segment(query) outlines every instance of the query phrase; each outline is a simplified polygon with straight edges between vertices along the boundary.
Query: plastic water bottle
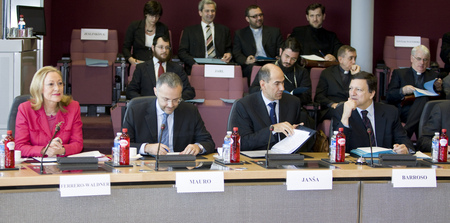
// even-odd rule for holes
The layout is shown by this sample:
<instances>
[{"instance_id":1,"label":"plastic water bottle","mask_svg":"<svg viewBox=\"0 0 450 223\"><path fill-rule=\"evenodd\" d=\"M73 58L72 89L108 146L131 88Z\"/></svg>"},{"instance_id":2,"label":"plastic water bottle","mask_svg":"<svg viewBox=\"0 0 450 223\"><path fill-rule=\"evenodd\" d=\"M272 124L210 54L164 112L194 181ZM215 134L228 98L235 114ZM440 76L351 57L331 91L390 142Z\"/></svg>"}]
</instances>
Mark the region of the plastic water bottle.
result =
<instances>
[{"instance_id":1,"label":"plastic water bottle","mask_svg":"<svg viewBox=\"0 0 450 223\"><path fill-rule=\"evenodd\" d=\"M240 136L238 132L238 127L233 127L233 132L231 136L232 142L230 150L230 159L232 163L239 163L240 161Z\"/></svg>"},{"instance_id":2,"label":"plastic water bottle","mask_svg":"<svg viewBox=\"0 0 450 223\"><path fill-rule=\"evenodd\" d=\"M222 147L223 147L223 155L222 153L223 158L223 162L226 163L230 163L230 157L231 159L230 155L231 157L230 151L231 147L229 146L232 144L226 144L224 143Z\"/></svg>"},{"instance_id":3,"label":"plastic water bottle","mask_svg":"<svg viewBox=\"0 0 450 223\"><path fill-rule=\"evenodd\" d=\"M339 131L337 135L336 136L336 162L345 162L345 158L346 142L346 137L344 133L343 132L343 128L339 128Z\"/></svg>"},{"instance_id":4,"label":"plastic water bottle","mask_svg":"<svg viewBox=\"0 0 450 223\"><path fill-rule=\"evenodd\" d=\"M0 169L5 169L5 150L4 139L6 136L7 135L2 135L2 139L0 141Z\"/></svg>"},{"instance_id":5,"label":"plastic water bottle","mask_svg":"<svg viewBox=\"0 0 450 223\"><path fill-rule=\"evenodd\" d=\"M127 128L123 128L122 130L122 134L120 137L119 143L120 145L120 165L129 165L129 161L130 161L129 157L130 143L130 139L128 135L128 131Z\"/></svg>"},{"instance_id":6,"label":"plastic water bottle","mask_svg":"<svg viewBox=\"0 0 450 223\"><path fill-rule=\"evenodd\" d=\"M15 168L15 156L14 158L15 153L14 148L15 150L15 141L13 136L12 135L12 130L7 130L7 135L4 140L5 152L5 168Z\"/></svg>"},{"instance_id":7,"label":"plastic water bottle","mask_svg":"<svg viewBox=\"0 0 450 223\"><path fill-rule=\"evenodd\" d=\"M435 136L432 139L432 146L431 150L432 156L432 162L438 162L439 152L439 139L440 135L439 132L435 132Z\"/></svg>"},{"instance_id":8,"label":"plastic water bottle","mask_svg":"<svg viewBox=\"0 0 450 223\"><path fill-rule=\"evenodd\" d=\"M446 129L442 129L442 133L440 136L439 143L440 145L439 150L439 154L438 161L441 162L447 162L448 150L448 137L446 133L447 131Z\"/></svg>"},{"instance_id":9,"label":"plastic water bottle","mask_svg":"<svg viewBox=\"0 0 450 223\"><path fill-rule=\"evenodd\" d=\"M333 134L333 135L330 140L329 153L330 158L330 162L336 162L336 136L338 133L338 131L334 131Z\"/></svg>"},{"instance_id":10,"label":"plastic water bottle","mask_svg":"<svg viewBox=\"0 0 450 223\"><path fill-rule=\"evenodd\" d=\"M114 147L112 147L112 161L114 165L119 165L120 157L120 137L122 134L121 132L117 132L116 135L116 137L114 139Z\"/></svg>"},{"instance_id":11,"label":"plastic water bottle","mask_svg":"<svg viewBox=\"0 0 450 223\"><path fill-rule=\"evenodd\" d=\"M25 32L26 24L24 18L23 14L22 16L21 14L18 22L18 27L19 37L23 37L25 36Z\"/></svg>"}]
</instances>

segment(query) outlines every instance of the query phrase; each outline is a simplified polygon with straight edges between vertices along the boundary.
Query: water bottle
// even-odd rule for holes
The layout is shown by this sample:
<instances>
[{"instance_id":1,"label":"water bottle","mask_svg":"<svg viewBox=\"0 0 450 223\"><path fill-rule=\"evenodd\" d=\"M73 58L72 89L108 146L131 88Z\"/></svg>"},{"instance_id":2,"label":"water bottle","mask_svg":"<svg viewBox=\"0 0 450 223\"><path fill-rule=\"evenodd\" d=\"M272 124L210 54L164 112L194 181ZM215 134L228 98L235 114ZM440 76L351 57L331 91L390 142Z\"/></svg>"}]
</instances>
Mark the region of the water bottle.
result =
<instances>
[{"instance_id":1,"label":"water bottle","mask_svg":"<svg viewBox=\"0 0 450 223\"><path fill-rule=\"evenodd\" d=\"M438 161L441 162L447 162L448 146L448 137L446 133L447 131L446 129L442 129L442 134L440 135L439 144L440 144L439 148L439 152Z\"/></svg>"},{"instance_id":2,"label":"water bottle","mask_svg":"<svg viewBox=\"0 0 450 223\"><path fill-rule=\"evenodd\" d=\"M12 130L7 130L7 135L4 140L5 152L5 168L15 168L15 156L14 158L15 153L14 148L15 150L15 141L13 136L12 135Z\"/></svg>"},{"instance_id":3,"label":"water bottle","mask_svg":"<svg viewBox=\"0 0 450 223\"><path fill-rule=\"evenodd\" d=\"M2 135L2 139L0 141L0 169L5 169L5 152L4 139L6 136L7 135Z\"/></svg>"},{"instance_id":4,"label":"water bottle","mask_svg":"<svg viewBox=\"0 0 450 223\"><path fill-rule=\"evenodd\" d=\"M18 27L19 37L23 37L25 36L25 32L26 24L24 18L23 14L22 16L21 14L18 22Z\"/></svg>"},{"instance_id":5,"label":"water bottle","mask_svg":"<svg viewBox=\"0 0 450 223\"><path fill-rule=\"evenodd\" d=\"M229 148L232 142L231 136L232 132L231 131L227 131L227 133L225 137L224 136L224 141L222 149L223 148L228 146ZM222 155L221 159L224 159L225 158L223 154L223 153L222 151Z\"/></svg>"},{"instance_id":6,"label":"water bottle","mask_svg":"<svg viewBox=\"0 0 450 223\"><path fill-rule=\"evenodd\" d=\"M120 137L122 134L121 132L117 132L116 135L116 137L114 139L114 147L112 147L112 161L114 165L119 165L120 157Z\"/></svg>"},{"instance_id":7,"label":"water bottle","mask_svg":"<svg viewBox=\"0 0 450 223\"><path fill-rule=\"evenodd\" d=\"M439 139L440 135L439 132L435 132L435 136L432 139L432 146L431 150L432 156L432 162L438 162L439 150Z\"/></svg>"},{"instance_id":8,"label":"water bottle","mask_svg":"<svg viewBox=\"0 0 450 223\"><path fill-rule=\"evenodd\" d=\"M130 161L129 157L130 143L130 137L129 139L127 128L123 128L122 130L122 134L120 137L119 143L120 145L120 157L119 161L120 165L129 165L129 161Z\"/></svg>"},{"instance_id":9,"label":"water bottle","mask_svg":"<svg viewBox=\"0 0 450 223\"><path fill-rule=\"evenodd\" d=\"M338 131L334 131L333 134L333 135L330 140L329 153L330 158L330 162L336 162L336 136L338 133Z\"/></svg>"},{"instance_id":10,"label":"water bottle","mask_svg":"<svg viewBox=\"0 0 450 223\"><path fill-rule=\"evenodd\" d=\"M346 137L344 133L343 132L343 128L339 128L339 131L337 135L336 136L336 162L345 162L345 158L346 142Z\"/></svg>"},{"instance_id":11,"label":"water bottle","mask_svg":"<svg viewBox=\"0 0 450 223\"><path fill-rule=\"evenodd\" d=\"M238 132L238 127L233 127L233 132L231 136L232 142L230 148L230 161L233 163L239 163L240 161L240 136Z\"/></svg>"},{"instance_id":12,"label":"water bottle","mask_svg":"<svg viewBox=\"0 0 450 223\"><path fill-rule=\"evenodd\" d=\"M230 163L231 153L230 155L231 144L225 144L224 142L223 147L223 162L226 163Z\"/></svg>"}]
</instances>

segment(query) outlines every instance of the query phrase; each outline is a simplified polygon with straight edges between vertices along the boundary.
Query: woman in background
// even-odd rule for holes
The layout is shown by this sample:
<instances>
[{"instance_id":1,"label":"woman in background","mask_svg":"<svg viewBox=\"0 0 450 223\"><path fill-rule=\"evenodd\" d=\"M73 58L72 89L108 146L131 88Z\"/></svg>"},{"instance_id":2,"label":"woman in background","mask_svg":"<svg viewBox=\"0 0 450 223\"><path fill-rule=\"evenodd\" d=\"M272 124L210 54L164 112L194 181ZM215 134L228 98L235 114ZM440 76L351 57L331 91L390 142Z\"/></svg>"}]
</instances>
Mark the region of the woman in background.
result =
<instances>
[{"instance_id":1,"label":"woman in background","mask_svg":"<svg viewBox=\"0 0 450 223\"><path fill-rule=\"evenodd\" d=\"M37 157L45 155L50 157L61 156L65 156L80 153L83 147L82 123L80 113L80 107L78 102L71 99L71 97L63 94L64 87L61 72L55 68L50 66L46 66L37 71L34 76L31 83L30 88L31 97L29 101L20 104L16 118L15 136L16 149L21 151L22 157ZM55 132L55 126L60 123L60 129L51 143L52 144L48 145L50 141ZM44 150L47 145L48 149L44 155Z\"/></svg>"}]
</instances>

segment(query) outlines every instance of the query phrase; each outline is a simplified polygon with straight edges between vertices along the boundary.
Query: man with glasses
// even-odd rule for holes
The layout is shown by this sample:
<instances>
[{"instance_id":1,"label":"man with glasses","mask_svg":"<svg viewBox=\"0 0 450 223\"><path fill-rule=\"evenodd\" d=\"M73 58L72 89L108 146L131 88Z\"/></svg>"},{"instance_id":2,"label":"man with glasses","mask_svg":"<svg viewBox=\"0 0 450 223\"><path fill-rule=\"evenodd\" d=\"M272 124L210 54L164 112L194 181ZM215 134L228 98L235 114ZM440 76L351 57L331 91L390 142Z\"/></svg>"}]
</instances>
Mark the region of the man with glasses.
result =
<instances>
[{"instance_id":1,"label":"man with glasses","mask_svg":"<svg viewBox=\"0 0 450 223\"><path fill-rule=\"evenodd\" d=\"M128 133L130 137L131 146L138 148L139 153L145 155L156 155L158 150L158 144L160 138L161 143L159 152L161 156L171 152L180 152L180 154L193 154L193 155L210 153L214 151L215 145L210 134L206 129L203 121L195 105L188 103L182 101L182 82L177 74L168 72L163 74L159 77L154 90L156 98L152 98L140 103L135 103L128 107L123 122L123 127L128 129ZM164 123L164 128L161 127Z\"/></svg>"},{"instance_id":2,"label":"man with glasses","mask_svg":"<svg viewBox=\"0 0 450 223\"><path fill-rule=\"evenodd\" d=\"M137 65L132 80L128 85L126 91L127 99L130 99L141 96L154 96L154 90L153 90L160 75L166 72L173 72L179 76L183 83L182 99L187 100L195 98L195 90L190 84L187 76L182 66L171 61L171 51L170 38L167 36L156 36L153 41L152 49L153 53L153 58L143 63Z\"/></svg>"},{"instance_id":3,"label":"man with glasses","mask_svg":"<svg viewBox=\"0 0 450 223\"><path fill-rule=\"evenodd\" d=\"M430 53L428 48L422 44L413 48L411 52L411 68L406 68L396 69L393 71L391 80L388 87L387 102L398 107L400 114L401 122L406 123L404 127L409 137L411 137L415 132L417 137L418 135L419 121L423 108L430 98L428 97L422 97L414 98L414 92L416 88L423 89L426 82L436 79L434 83L434 90L439 93L442 89L442 80L438 78L438 73L432 72L428 70L430 59Z\"/></svg>"},{"instance_id":4,"label":"man with glasses","mask_svg":"<svg viewBox=\"0 0 450 223\"><path fill-rule=\"evenodd\" d=\"M274 64L280 67L284 75L284 87L286 92L291 92L295 89L302 89L303 92L295 95L300 98L303 105L311 102L311 81L310 76L308 70L302 67L296 62L298 58L301 51L301 47L297 40L293 37L289 37L282 45L279 49L280 58ZM252 84L250 89L250 93L259 92L260 90L260 84L259 77L256 77Z\"/></svg>"},{"instance_id":5,"label":"man with glasses","mask_svg":"<svg viewBox=\"0 0 450 223\"><path fill-rule=\"evenodd\" d=\"M332 118L332 112L338 105L340 103L347 101L349 97L348 93L348 89L352 75L358 73L361 69L359 65L356 65L356 59L357 55L356 50L352 46L344 45L338 49L338 57L339 65L331 66L322 71L316 90L315 99L314 97L315 102L319 103L321 107L321 111L319 116L319 120L330 119Z\"/></svg>"},{"instance_id":6,"label":"man with glasses","mask_svg":"<svg viewBox=\"0 0 450 223\"><path fill-rule=\"evenodd\" d=\"M242 66L243 76L248 78L248 83L250 83L251 73L253 65L260 59L275 59L278 50L282 43L282 38L280 29L263 25L264 21L264 15L260 7L256 5L250 5L245 11L245 18L249 25L249 26L235 32L233 51L233 55L237 63Z\"/></svg>"}]
</instances>

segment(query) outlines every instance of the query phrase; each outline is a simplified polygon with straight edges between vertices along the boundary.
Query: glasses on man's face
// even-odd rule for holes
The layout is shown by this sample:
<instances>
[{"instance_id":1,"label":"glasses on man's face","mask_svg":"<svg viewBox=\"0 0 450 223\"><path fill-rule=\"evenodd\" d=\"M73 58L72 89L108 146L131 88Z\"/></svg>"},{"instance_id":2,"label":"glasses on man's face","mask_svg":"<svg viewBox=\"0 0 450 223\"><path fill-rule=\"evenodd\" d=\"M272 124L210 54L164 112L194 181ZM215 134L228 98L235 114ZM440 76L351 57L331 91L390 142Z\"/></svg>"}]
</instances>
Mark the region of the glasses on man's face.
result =
<instances>
[{"instance_id":1,"label":"glasses on man's face","mask_svg":"<svg viewBox=\"0 0 450 223\"><path fill-rule=\"evenodd\" d=\"M164 46L158 45L160 46L154 46L157 48L161 50L166 50L170 51L171 49L172 48L168 46Z\"/></svg>"},{"instance_id":2,"label":"glasses on man's face","mask_svg":"<svg viewBox=\"0 0 450 223\"><path fill-rule=\"evenodd\" d=\"M166 98L162 98L162 101L166 104L172 103L173 105L177 105L181 102L181 98L173 99Z\"/></svg>"},{"instance_id":3,"label":"glasses on man's face","mask_svg":"<svg viewBox=\"0 0 450 223\"><path fill-rule=\"evenodd\" d=\"M254 19L257 19L259 17L263 17L264 15L262 12L261 14L257 14L252 16L247 16Z\"/></svg>"},{"instance_id":4,"label":"glasses on man's face","mask_svg":"<svg viewBox=\"0 0 450 223\"><path fill-rule=\"evenodd\" d=\"M287 60L291 62L296 62L298 58L291 57L286 54L281 55Z\"/></svg>"},{"instance_id":5,"label":"glasses on man's face","mask_svg":"<svg viewBox=\"0 0 450 223\"><path fill-rule=\"evenodd\" d=\"M429 58L425 58L417 57L413 56L414 59L420 62L420 61L427 62L429 61Z\"/></svg>"}]
</instances>

